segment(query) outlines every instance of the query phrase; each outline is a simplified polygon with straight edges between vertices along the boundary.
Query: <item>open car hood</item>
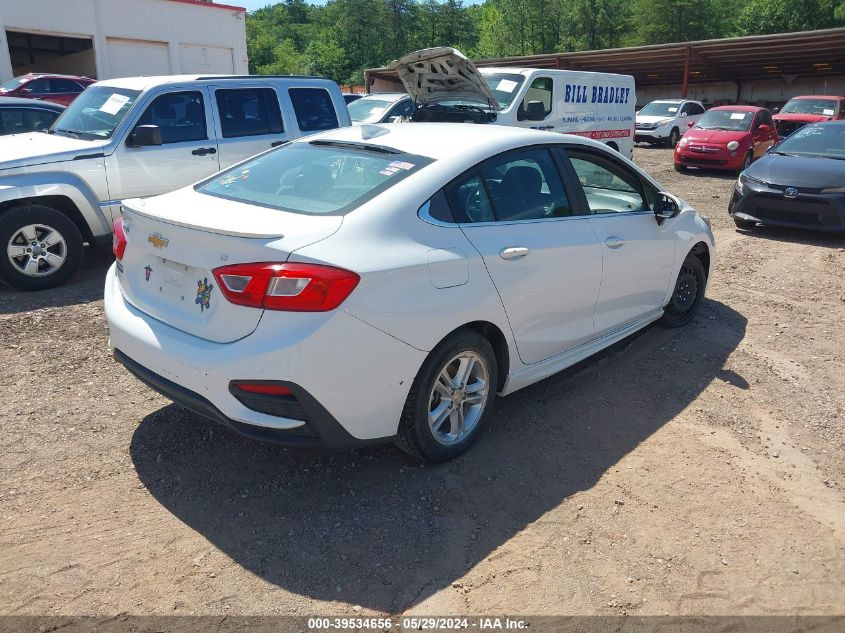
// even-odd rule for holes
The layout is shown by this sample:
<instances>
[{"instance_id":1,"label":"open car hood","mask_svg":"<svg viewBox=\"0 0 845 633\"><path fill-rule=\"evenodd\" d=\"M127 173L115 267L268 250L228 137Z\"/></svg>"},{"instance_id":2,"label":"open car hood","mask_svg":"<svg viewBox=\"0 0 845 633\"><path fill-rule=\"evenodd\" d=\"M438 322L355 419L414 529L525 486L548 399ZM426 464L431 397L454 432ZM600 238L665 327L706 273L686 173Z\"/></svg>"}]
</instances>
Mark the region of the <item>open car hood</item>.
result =
<instances>
[{"instance_id":1,"label":"open car hood","mask_svg":"<svg viewBox=\"0 0 845 633\"><path fill-rule=\"evenodd\" d=\"M464 100L484 103L495 111L499 111L499 104L487 85L484 78L472 62L456 49L449 47L437 47L412 52L394 61L387 67L391 70L396 70L406 90L415 102L421 105L425 105L446 100Z\"/></svg>"}]
</instances>

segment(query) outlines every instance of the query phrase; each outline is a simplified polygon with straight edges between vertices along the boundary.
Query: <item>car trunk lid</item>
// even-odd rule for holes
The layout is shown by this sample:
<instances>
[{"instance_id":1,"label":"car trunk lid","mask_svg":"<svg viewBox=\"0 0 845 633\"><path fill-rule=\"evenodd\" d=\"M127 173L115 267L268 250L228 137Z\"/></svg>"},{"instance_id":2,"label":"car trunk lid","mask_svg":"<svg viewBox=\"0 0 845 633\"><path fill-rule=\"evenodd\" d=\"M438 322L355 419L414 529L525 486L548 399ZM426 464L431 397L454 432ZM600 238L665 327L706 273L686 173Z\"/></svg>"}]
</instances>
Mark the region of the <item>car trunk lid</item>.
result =
<instances>
[{"instance_id":1,"label":"car trunk lid","mask_svg":"<svg viewBox=\"0 0 845 633\"><path fill-rule=\"evenodd\" d=\"M285 262L292 251L330 236L341 226L342 217L305 215L236 202L196 193L189 189L154 198L129 200L124 203L123 216L127 247L118 268L121 291L128 302L143 312L189 334L218 343L235 341L252 333L259 323L263 310L229 303L218 288L213 269L231 264L257 262Z\"/></svg>"}]
</instances>

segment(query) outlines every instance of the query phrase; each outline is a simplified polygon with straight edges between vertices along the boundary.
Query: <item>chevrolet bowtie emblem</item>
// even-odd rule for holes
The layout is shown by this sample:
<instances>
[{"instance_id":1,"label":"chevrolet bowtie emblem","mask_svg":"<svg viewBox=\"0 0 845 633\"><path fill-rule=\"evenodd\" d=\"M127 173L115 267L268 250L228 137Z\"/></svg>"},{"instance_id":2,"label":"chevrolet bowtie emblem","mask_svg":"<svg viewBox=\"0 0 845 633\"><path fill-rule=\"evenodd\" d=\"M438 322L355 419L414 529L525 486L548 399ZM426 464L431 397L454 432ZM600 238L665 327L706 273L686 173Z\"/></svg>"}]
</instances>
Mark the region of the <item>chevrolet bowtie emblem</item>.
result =
<instances>
[{"instance_id":1,"label":"chevrolet bowtie emblem","mask_svg":"<svg viewBox=\"0 0 845 633\"><path fill-rule=\"evenodd\" d=\"M167 247L169 243L169 239L165 238L157 233L148 235L148 242L158 249L162 249Z\"/></svg>"}]
</instances>

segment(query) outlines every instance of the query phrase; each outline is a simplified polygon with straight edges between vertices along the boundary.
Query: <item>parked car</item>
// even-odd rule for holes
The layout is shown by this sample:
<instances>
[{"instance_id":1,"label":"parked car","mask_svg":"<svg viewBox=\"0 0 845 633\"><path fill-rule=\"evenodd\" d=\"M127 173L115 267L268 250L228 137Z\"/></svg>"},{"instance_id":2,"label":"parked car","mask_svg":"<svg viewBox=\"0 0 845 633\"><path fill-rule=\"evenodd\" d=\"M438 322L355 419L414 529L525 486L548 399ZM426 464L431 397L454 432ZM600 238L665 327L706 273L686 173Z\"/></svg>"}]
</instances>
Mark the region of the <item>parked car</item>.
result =
<instances>
[{"instance_id":1,"label":"parked car","mask_svg":"<svg viewBox=\"0 0 845 633\"><path fill-rule=\"evenodd\" d=\"M781 137L785 137L807 124L829 120L838 120L845 119L845 96L798 96L789 100L784 106L773 118L778 132Z\"/></svg>"},{"instance_id":2,"label":"parked car","mask_svg":"<svg viewBox=\"0 0 845 633\"><path fill-rule=\"evenodd\" d=\"M349 106L349 112L353 124L361 124L394 122L405 117L409 117L415 109L415 104L407 93L377 93L368 95L358 100Z\"/></svg>"},{"instance_id":3,"label":"parked car","mask_svg":"<svg viewBox=\"0 0 845 633\"><path fill-rule=\"evenodd\" d=\"M845 121L833 121L807 125L783 140L759 161L739 175L729 207L729 212L738 228L751 230L756 224L773 225L841 232L845 232Z\"/></svg>"},{"instance_id":4,"label":"parked car","mask_svg":"<svg viewBox=\"0 0 845 633\"><path fill-rule=\"evenodd\" d=\"M347 105L361 98L364 95L359 94L347 93L343 93L343 99Z\"/></svg>"},{"instance_id":5,"label":"parked car","mask_svg":"<svg viewBox=\"0 0 845 633\"><path fill-rule=\"evenodd\" d=\"M642 108L636 115L636 123L635 142L646 142L652 144L661 144L674 148L691 123L697 122L705 112L705 108L700 102L682 99L652 101Z\"/></svg>"},{"instance_id":6,"label":"parked car","mask_svg":"<svg viewBox=\"0 0 845 633\"><path fill-rule=\"evenodd\" d=\"M115 261L105 284L105 310L115 357L146 384L186 407L252 437L298 446L346 447L395 440L404 450L430 461L444 461L459 455L479 437L497 394L506 395L564 369L655 321L669 327L683 326L697 314L713 264L713 239L708 222L629 161L597 141L510 127L451 124L402 124L344 128L288 144L186 188L159 197L127 200L115 228Z\"/></svg>"},{"instance_id":7,"label":"parked car","mask_svg":"<svg viewBox=\"0 0 845 633\"><path fill-rule=\"evenodd\" d=\"M80 264L84 243L110 242L112 222L118 215L121 198L161 194L185 186L264 150L307 134L351 124L337 84L326 79L297 77L225 77L176 76L126 78L100 82L88 88L54 123L49 134L31 134L0 138L0 244L9 244L5 257L0 254L0 280L19 289L37 290L58 286L70 277Z\"/></svg>"},{"instance_id":8,"label":"parked car","mask_svg":"<svg viewBox=\"0 0 845 633\"><path fill-rule=\"evenodd\" d=\"M679 142L674 153L674 166L677 171L682 171L689 167L698 167L741 172L780 140L772 122L772 115L767 109L751 106L720 106L711 109L692 127L686 132Z\"/></svg>"},{"instance_id":9,"label":"parked car","mask_svg":"<svg viewBox=\"0 0 845 633\"><path fill-rule=\"evenodd\" d=\"M0 97L0 136L14 134L47 130L64 109L62 105L46 102L38 102L33 100L10 97Z\"/></svg>"},{"instance_id":10,"label":"parked car","mask_svg":"<svg viewBox=\"0 0 845 633\"><path fill-rule=\"evenodd\" d=\"M95 80L90 78L77 76L39 73L29 73L12 79L0 85L0 96L17 97L48 101L67 106L89 85L93 84Z\"/></svg>"},{"instance_id":11,"label":"parked car","mask_svg":"<svg viewBox=\"0 0 845 633\"><path fill-rule=\"evenodd\" d=\"M573 134L602 141L628 158L633 158L635 84L632 76L604 73L528 68L478 68L459 51L448 47L438 47L413 52L391 63L388 68L396 71L406 91L418 106L411 119L416 122L467 122L519 127Z\"/></svg>"}]
</instances>

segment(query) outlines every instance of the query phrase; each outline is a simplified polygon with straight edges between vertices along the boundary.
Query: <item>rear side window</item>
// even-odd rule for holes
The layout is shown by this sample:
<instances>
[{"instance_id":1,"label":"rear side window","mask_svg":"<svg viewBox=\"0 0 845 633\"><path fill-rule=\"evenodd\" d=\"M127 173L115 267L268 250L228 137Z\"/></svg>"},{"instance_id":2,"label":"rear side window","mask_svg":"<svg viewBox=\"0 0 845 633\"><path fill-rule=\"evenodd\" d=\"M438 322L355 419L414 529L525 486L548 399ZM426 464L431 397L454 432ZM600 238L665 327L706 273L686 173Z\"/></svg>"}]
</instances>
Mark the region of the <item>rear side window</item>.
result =
<instances>
[{"instance_id":1,"label":"rear side window","mask_svg":"<svg viewBox=\"0 0 845 633\"><path fill-rule=\"evenodd\" d=\"M207 139L205 111L203 98L201 93L197 91L167 93L156 97L140 118L137 125L156 125L161 129L162 143L166 144L202 140Z\"/></svg>"},{"instance_id":2,"label":"rear side window","mask_svg":"<svg viewBox=\"0 0 845 633\"><path fill-rule=\"evenodd\" d=\"M289 94L300 131L317 131L333 129L338 127L338 122L331 96L327 90L318 88L289 88Z\"/></svg>"},{"instance_id":3,"label":"rear side window","mask_svg":"<svg viewBox=\"0 0 845 633\"><path fill-rule=\"evenodd\" d=\"M248 89L219 89L214 92L221 121L222 137L228 138L281 133L283 129L281 114L277 96L274 90L266 88L252 88Z\"/></svg>"},{"instance_id":4,"label":"rear side window","mask_svg":"<svg viewBox=\"0 0 845 633\"><path fill-rule=\"evenodd\" d=\"M345 214L431 163L433 159L404 153L368 149L366 144L336 143L321 140L310 143L292 143L223 172L196 186L197 192L237 201L302 214Z\"/></svg>"},{"instance_id":5,"label":"rear side window","mask_svg":"<svg viewBox=\"0 0 845 633\"><path fill-rule=\"evenodd\" d=\"M31 94L50 94L50 80L47 78L39 78L41 79L36 79L25 84L24 88L29 90Z\"/></svg>"}]
</instances>

